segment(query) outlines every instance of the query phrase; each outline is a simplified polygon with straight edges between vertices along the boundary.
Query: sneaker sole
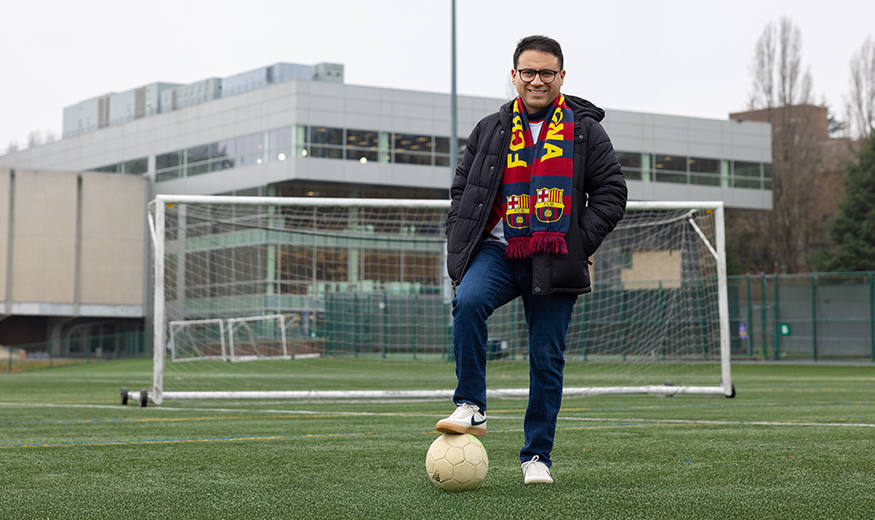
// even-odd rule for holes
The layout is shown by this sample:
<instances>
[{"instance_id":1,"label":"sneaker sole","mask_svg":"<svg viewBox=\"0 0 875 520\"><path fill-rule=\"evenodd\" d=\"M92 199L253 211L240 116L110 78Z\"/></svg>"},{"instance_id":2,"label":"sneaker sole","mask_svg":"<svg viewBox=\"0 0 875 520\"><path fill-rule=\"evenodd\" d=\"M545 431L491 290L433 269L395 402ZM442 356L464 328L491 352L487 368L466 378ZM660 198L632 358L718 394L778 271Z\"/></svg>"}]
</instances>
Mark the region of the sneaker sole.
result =
<instances>
[{"instance_id":1,"label":"sneaker sole","mask_svg":"<svg viewBox=\"0 0 875 520\"><path fill-rule=\"evenodd\" d=\"M524 480L525 485L526 484L534 484L539 483L548 484L553 483L553 482L552 478L548 479L538 478L531 478L533 479L528 479Z\"/></svg>"},{"instance_id":2,"label":"sneaker sole","mask_svg":"<svg viewBox=\"0 0 875 520\"><path fill-rule=\"evenodd\" d=\"M484 437L486 433L486 429L473 427L462 426L447 422L441 421L436 424L436 431L441 433L460 434L470 434L479 437Z\"/></svg>"}]
</instances>

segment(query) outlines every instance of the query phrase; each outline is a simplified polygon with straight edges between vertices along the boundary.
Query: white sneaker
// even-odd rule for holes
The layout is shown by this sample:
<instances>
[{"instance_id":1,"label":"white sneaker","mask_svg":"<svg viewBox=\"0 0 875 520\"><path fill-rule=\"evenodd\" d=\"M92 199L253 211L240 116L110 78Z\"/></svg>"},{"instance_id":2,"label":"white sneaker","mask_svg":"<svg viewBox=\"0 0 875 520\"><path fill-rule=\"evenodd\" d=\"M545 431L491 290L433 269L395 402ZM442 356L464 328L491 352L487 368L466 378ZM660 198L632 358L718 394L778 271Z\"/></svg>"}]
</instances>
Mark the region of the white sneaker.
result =
<instances>
[{"instance_id":1,"label":"white sneaker","mask_svg":"<svg viewBox=\"0 0 875 520\"><path fill-rule=\"evenodd\" d=\"M441 433L471 434L475 436L482 437L486 435L486 416L482 414L477 406L468 403L464 403L458 406L453 414L437 423L436 430Z\"/></svg>"},{"instance_id":2,"label":"white sneaker","mask_svg":"<svg viewBox=\"0 0 875 520\"><path fill-rule=\"evenodd\" d=\"M524 474L524 484L537 483L553 483L553 480L550 475L549 468L543 462L539 462L539 456L535 456L530 460L521 464Z\"/></svg>"}]
</instances>

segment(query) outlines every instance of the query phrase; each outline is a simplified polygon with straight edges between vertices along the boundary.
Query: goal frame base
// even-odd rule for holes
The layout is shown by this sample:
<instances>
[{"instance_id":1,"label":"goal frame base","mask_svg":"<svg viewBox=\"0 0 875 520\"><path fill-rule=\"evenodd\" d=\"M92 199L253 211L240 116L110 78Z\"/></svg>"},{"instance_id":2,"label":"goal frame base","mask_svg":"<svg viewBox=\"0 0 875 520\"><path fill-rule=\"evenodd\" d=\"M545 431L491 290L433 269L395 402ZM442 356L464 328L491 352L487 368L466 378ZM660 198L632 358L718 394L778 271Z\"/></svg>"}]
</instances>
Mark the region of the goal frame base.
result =
<instances>
[{"instance_id":1,"label":"goal frame base","mask_svg":"<svg viewBox=\"0 0 875 520\"><path fill-rule=\"evenodd\" d=\"M452 399L455 392L451 390L373 391L212 391L194 392L172 391L149 395L149 399L159 406L164 400L336 400L359 399L412 399L445 398ZM735 398L735 387L732 383L729 389L723 386L682 386L662 385L595 387L569 387L563 389L563 397L584 397L602 395L650 394L670 396L685 395L722 395L728 398ZM527 398L529 391L525 388L518 389L497 389L487 390L487 398ZM136 401L141 400L141 392L128 392L129 398Z\"/></svg>"}]
</instances>

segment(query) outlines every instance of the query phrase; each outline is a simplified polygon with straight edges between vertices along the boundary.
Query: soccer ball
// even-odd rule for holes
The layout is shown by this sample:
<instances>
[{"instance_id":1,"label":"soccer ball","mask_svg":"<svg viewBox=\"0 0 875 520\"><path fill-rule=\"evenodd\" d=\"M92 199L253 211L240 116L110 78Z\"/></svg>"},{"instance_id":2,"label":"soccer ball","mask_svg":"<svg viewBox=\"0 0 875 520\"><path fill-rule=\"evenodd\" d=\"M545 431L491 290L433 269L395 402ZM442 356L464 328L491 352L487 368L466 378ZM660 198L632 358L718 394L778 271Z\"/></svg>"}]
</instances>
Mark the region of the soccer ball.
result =
<instances>
[{"instance_id":1,"label":"soccer ball","mask_svg":"<svg viewBox=\"0 0 875 520\"><path fill-rule=\"evenodd\" d=\"M426 470L431 481L440 488L446 491L470 491L478 488L486 476L489 462L485 448L475 436L468 434L443 434L431 444L426 457Z\"/></svg>"}]
</instances>

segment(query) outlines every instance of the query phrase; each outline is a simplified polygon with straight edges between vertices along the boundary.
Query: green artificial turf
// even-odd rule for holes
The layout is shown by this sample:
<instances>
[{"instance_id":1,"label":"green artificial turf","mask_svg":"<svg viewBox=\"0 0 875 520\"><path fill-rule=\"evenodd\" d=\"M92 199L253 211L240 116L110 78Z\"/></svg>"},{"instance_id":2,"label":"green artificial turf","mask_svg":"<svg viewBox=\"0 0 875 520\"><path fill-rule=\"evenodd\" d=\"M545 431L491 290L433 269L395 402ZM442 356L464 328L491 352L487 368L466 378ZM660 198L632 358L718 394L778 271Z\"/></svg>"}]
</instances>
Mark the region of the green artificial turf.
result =
<instances>
[{"instance_id":1,"label":"green artificial turf","mask_svg":"<svg viewBox=\"0 0 875 520\"><path fill-rule=\"evenodd\" d=\"M147 388L152 380L150 360L127 360L76 365L0 376L0 519L255 519L292 518L469 519L558 518L581 519L873 519L875 511L875 367L736 364L733 369L737 398L690 396L605 396L565 399L560 417L553 456L554 485L524 486L518 460L525 400L490 400L489 431L483 441L491 459L488 476L479 490L460 494L441 491L426 478L425 451L436 436L434 422L451 411L451 403L441 400L385 402L165 401L162 406L119 405L119 388ZM393 377L385 372L376 378L380 388Z\"/></svg>"}]
</instances>

